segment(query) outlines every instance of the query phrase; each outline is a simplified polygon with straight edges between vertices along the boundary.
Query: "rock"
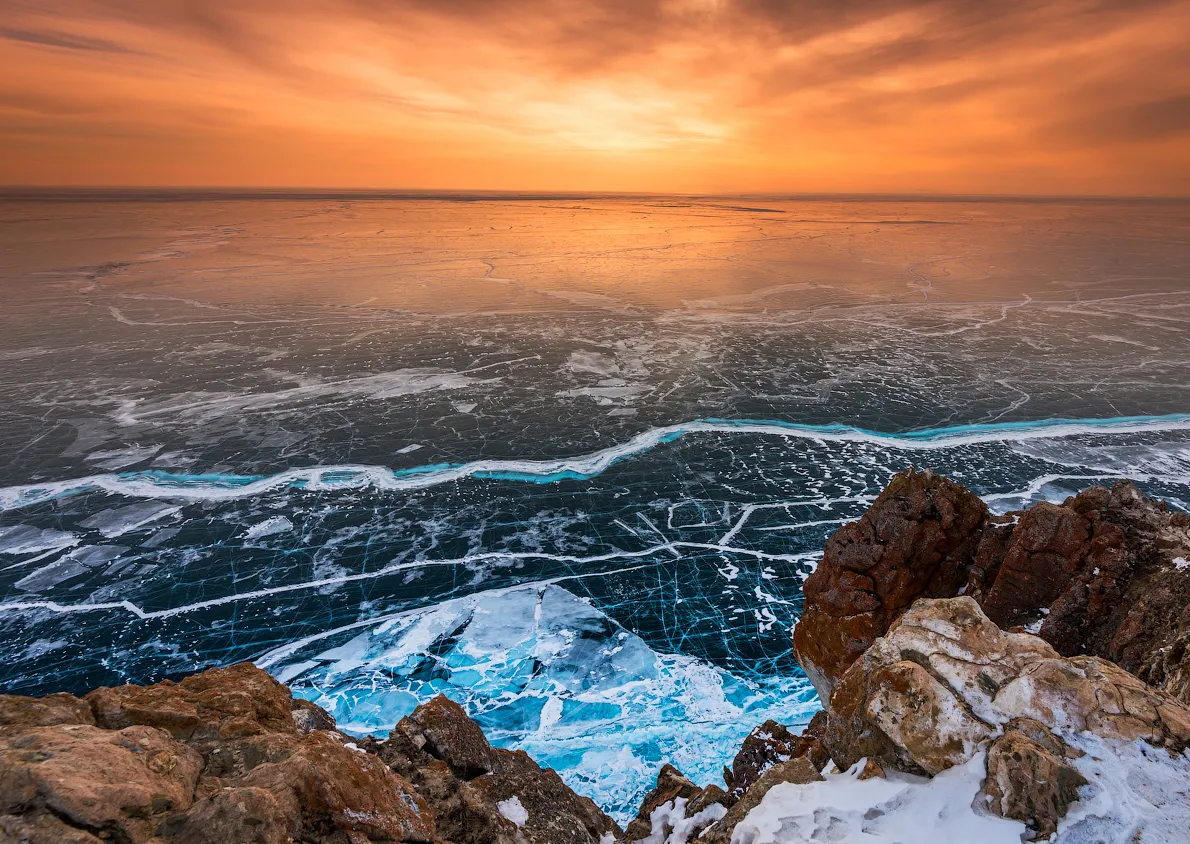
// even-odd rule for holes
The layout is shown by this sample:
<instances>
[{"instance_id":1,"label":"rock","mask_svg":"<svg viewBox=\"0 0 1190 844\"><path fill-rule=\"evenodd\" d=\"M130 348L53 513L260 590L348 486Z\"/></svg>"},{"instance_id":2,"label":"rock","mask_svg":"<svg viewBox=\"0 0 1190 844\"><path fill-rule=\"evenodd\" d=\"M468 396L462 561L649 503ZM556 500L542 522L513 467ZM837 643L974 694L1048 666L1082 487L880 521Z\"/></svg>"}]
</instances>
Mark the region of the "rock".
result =
<instances>
[{"instance_id":1,"label":"rock","mask_svg":"<svg viewBox=\"0 0 1190 844\"><path fill-rule=\"evenodd\" d=\"M1110 662L1094 657L1062 658L1045 641L1027 634L1000 631L983 613L972 598L920 600L844 676L833 694L823 742L838 767L846 769L865 756L886 768L931 775L969 760L980 746L998 737L1013 719L1031 719L1037 726L1021 720L1015 730L1044 746L1043 730L1088 731L1103 738L1130 741L1140 739L1178 751L1190 742L1190 708L1171 696L1149 687Z\"/></svg>"},{"instance_id":2,"label":"rock","mask_svg":"<svg viewBox=\"0 0 1190 844\"><path fill-rule=\"evenodd\" d=\"M325 710L313 703L299 698L292 699L290 714L296 729L301 733L305 733L315 730L335 730L336 726L334 718Z\"/></svg>"},{"instance_id":3,"label":"rock","mask_svg":"<svg viewBox=\"0 0 1190 844\"><path fill-rule=\"evenodd\" d=\"M355 742L334 729L334 720L317 705L292 698L288 689L248 663L146 687L99 688L82 700L63 694L39 699L0 695L0 841L90 843L113 840L125 844L366 844L601 844L623 837L618 827L590 801L573 793L552 770L538 768L526 754L494 749L460 707L441 697L417 709L384 743L368 737ZM515 798L529 814L522 827L502 815L499 804Z\"/></svg>"},{"instance_id":4,"label":"rock","mask_svg":"<svg viewBox=\"0 0 1190 844\"><path fill-rule=\"evenodd\" d=\"M624 830L629 841L636 841L648 837L652 831L651 818L657 808L667 803L673 804L679 798L689 801L703 791L672 765L664 764L658 774L655 787L644 797L636 818Z\"/></svg>"},{"instance_id":5,"label":"rock","mask_svg":"<svg viewBox=\"0 0 1190 844\"><path fill-rule=\"evenodd\" d=\"M779 784L786 783L802 785L823 780L822 776L808 758L802 756L787 762L779 763L767 769L760 777L726 813L723 818L710 827L698 840L699 844L730 844L735 827L753 809L758 806L770 789Z\"/></svg>"},{"instance_id":6,"label":"rock","mask_svg":"<svg viewBox=\"0 0 1190 844\"><path fill-rule=\"evenodd\" d=\"M1167 645L1158 648L1151 652L1138 668L1136 672L1139 679L1152 686L1162 688L1185 702L1190 702L1190 633L1180 636Z\"/></svg>"},{"instance_id":7,"label":"rock","mask_svg":"<svg viewBox=\"0 0 1190 844\"><path fill-rule=\"evenodd\" d=\"M623 837L620 828L589 799L573 792L552 769L541 769L525 752L494 749L493 754L493 770L470 782L488 805L496 805L515 796L529 816L519 830L527 844L600 844L604 836ZM462 840L456 844L468 844Z\"/></svg>"},{"instance_id":8,"label":"rock","mask_svg":"<svg viewBox=\"0 0 1190 844\"><path fill-rule=\"evenodd\" d=\"M998 568L995 579L982 604L987 615L1001 627L1009 627L1030 620L1041 608L1047 608L1061 596L1074 576L1085 564L1091 543L1092 525L1086 518L1069 508L1041 502L1023 513L1009 540L1005 555Z\"/></svg>"},{"instance_id":9,"label":"rock","mask_svg":"<svg viewBox=\"0 0 1190 844\"><path fill-rule=\"evenodd\" d=\"M492 770L492 748L478 725L468 717L461 707L441 694L420 706L409 716L398 723L396 730L408 737L412 742L435 758L443 760L463 779L472 779Z\"/></svg>"},{"instance_id":10,"label":"rock","mask_svg":"<svg viewBox=\"0 0 1190 844\"><path fill-rule=\"evenodd\" d=\"M805 613L794 629L795 654L825 702L848 666L917 598L971 596L1001 628L1029 624L1063 656L1092 655L1103 657L1190 702L1190 660L1185 643L1190 640L1190 568L1173 565L1172 560L1190 558L1190 518L1142 496L1133 484L1121 480L1110 490L1094 486L1058 505L1044 502L1012 515L989 516L979 500L961 487L930 473L909 471L896 476L859 521L843 526L827 543L822 563L805 583Z\"/></svg>"},{"instance_id":11,"label":"rock","mask_svg":"<svg viewBox=\"0 0 1190 844\"><path fill-rule=\"evenodd\" d=\"M34 698L10 695L0 695L0 727L69 725L75 724L91 725L95 723L90 707L87 702L65 693L55 693L42 698Z\"/></svg>"},{"instance_id":12,"label":"rock","mask_svg":"<svg viewBox=\"0 0 1190 844\"><path fill-rule=\"evenodd\" d=\"M34 812L22 815L0 815L0 841L16 844L102 844L102 840L88 832L70 826L51 814Z\"/></svg>"},{"instance_id":13,"label":"rock","mask_svg":"<svg viewBox=\"0 0 1190 844\"><path fill-rule=\"evenodd\" d=\"M243 785L270 791L295 837L328 836L337 831L365 836L373 841L430 842L435 840L435 817L411 784L394 774L377 756L345 746L336 734L316 730L300 738L281 737L292 744L284 760L266 762L255 767L242 779Z\"/></svg>"},{"instance_id":14,"label":"rock","mask_svg":"<svg viewBox=\"0 0 1190 844\"><path fill-rule=\"evenodd\" d=\"M362 741L360 746L371 751L392 770L410 781L439 822L439 836L453 844L599 844L606 834L618 839L623 835L619 827L590 800L574 793L553 770L540 768L525 753L492 748L480 730L457 705L441 696L421 706L393 730L385 742ZM502 815L497 805L515 796L529 816L520 827Z\"/></svg>"},{"instance_id":15,"label":"rock","mask_svg":"<svg viewBox=\"0 0 1190 844\"><path fill-rule=\"evenodd\" d=\"M862 781L877 778L886 778L886 773L883 768L874 760L870 759L866 759L863 769L860 772L858 779Z\"/></svg>"},{"instance_id":16,"label":"rock","mask_svg":"<svg viewBox=\"0 0 1190 844\"><path fill-rule=\"evenodd\" d=\"M897 474L860 520L843 526L827 541L822 562L804 583L805 609L794 630L794 654L824 701L828 700L837 680L917 597L955 596L967 581L988 517L987 505L963 487L928 471L909 471Z\"/></svg>"},{"instance_id":17,"label":"rock","mask_svg":"<svg viewBox=\"0 0 1190 844\"><path fill-rule=\"evenodd\" d=\"M1078 788L1088 784L1085 777L1061 758L1052 746L1059 742L1050 735L1047 747L1019 730L1011 729L990 745L987 755L987 776L980 792L989 811L998 816L1023 821L1030 830L1029 840L1046 839L1057 831L1058 822L1065 817L1069 806L1079 798Z\"/></svg>"},{"instance_id":18,"label":"rock","mask_svg":"<svg viewBox=\"0 0 1190 844\"><path fill-rule=\"evenodd\" d=\"M169 813L190 808L203 762L198 753L174 740L166 731L137 725L113 732L88 725L30 727L0 735L0 814L52 814L65 823L103 837L111 836L135 844L151 839L157 826Z\"/></svg>"},{"instance_id":19,"label":"rock","mask_svg":"<svg viewBox=\"0 0 1190 844\"><path fill-rule=\"evenodd\" d=\"M728 787L729 805L752 786L765 770L779 763L806 756L817 769L824 767L829 760L829 755L822 746L821 736L826 724L826 711L819 711L798 735L775 721L770 720L753 730L745 739L730 768L724 770L724 778Z\"/></svg>"},{"instance_id":20,"label":"rock","mask_svg":"<svg viewBox=\"0 0 1190 844\"><path fill-rule=\"evenodd\" d=\"M223 669L213 669L186 678L179 683L167 681L146 687L132 685L97 689L86 696L98 725L106 729L118 729L135 724L160 727L182 741L218 740L267 732L296 732L296 727L291 715L292 697L287 688L249 663L242 663Z\"/></svg>"},{"instance_id":21,"label":"rock","mask_svg":"<svg viewBox=\"0 0 1190 844\"><path fill-rule=\"evenodd\" d=\"M1033 718L1053 728L1091 732L1101 737L1126 741L1141 740L1178 751L1190 746L1190 708L1171 696L1147 686L1134 676L1106 660L1096 657L1041 659L1026 665L1018 676L1003 686L996 697L995 706L1010 716Z\"/></svg>"},{"instance_id":22,"label":"rock","mask_svg":"<svg viewBox=\"0 0 1190 844\"><path fill-rule=\"evenodd\" d=\"M170 819L158 830L161 836L173 844L286 844L292 841L292 820L269 790L256 787L227 787L196 802L188 813Z\"/></svg>"}]
</instances>

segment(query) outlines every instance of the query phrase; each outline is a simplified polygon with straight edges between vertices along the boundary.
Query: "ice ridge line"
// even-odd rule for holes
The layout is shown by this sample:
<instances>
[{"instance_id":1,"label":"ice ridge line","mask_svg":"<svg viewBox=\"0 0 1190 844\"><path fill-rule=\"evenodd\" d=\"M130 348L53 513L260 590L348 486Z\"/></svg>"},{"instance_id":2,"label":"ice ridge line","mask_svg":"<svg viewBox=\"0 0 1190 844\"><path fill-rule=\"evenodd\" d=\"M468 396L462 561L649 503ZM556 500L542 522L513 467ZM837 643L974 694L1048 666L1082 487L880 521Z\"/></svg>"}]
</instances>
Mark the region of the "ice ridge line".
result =
<instances>
[{"instance_id":1,"label":"ice ridge line","mask_svg":"<svg viewBox=\"0 0 1190 844\"><path fill-rule=\"evenodd\" d=\"M1135 416L1093 419L1063 419L962 425L889 433L841 424L815 425L765 420L702 419L646 430L622 443L581 456L543 460L519 459L484 459L458 464L434 464L402 469L367 465L318 466L286 470L272 475L182 474L155 470L95 475L73 479L0 488L0 513L90 491L102 491L134 498L185 500L226 500L258 495L279 488L327 491L370 487L388 491L419 489L471 478L547 484L565 480L586 480L597 476L616 463L691 434L742 433L831 442L863 442L903 451L930 451L984 443L1050 439L1073 436L1190 430L1190 413L1159 416Z\"/></svg>"}]
</instances>

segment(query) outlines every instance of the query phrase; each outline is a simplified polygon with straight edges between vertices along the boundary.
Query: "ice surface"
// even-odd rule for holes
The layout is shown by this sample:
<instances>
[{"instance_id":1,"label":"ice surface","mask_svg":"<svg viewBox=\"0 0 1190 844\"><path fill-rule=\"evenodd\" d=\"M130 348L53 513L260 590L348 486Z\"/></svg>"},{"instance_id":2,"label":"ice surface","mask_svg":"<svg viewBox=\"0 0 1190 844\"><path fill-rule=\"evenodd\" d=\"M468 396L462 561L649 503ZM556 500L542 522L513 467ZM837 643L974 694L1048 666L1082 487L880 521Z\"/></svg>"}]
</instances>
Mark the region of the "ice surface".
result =
<instances>
[{"instance_id":1,"label":"ice surface","mask_svg":"<svg viewBox=\"0 0 1190 844\"><path fill-rule=\"evenodd\" d=\"M768 712L798 711L806 685L790 654L789 631L801 611L801 586L832 530L858 516L897 470L925 465L967 484L999 512L1129 476L1177 509L1190 503L1190 345L1169 342L1189 331L1187 204L766 200L765 209L701 198L263 200L0 203L0 415L0 688L34 694L161 679L294 646L315 676L330 664L312 659L399 617L422 620L376 650L432 669L352 667L328 691L362 703L361 722L393 717L444 681L505 740L568 768L573 784L618 806L668 754L683 770L717 778L708 761ZM607 688L592 655L554 629L532 648L559 648L542 669L527 651L464 670L436 663L441 652L465 659L434 626L472 597L553 585L579 597L645 648L634 663L625 651L603 659L619 672L651 664L655 677ZM618 721L558 679L587 673L564 667L567 653L591 668L593 692L642 722ZM476 642L493 624L475 618Z\"/></svg>"},{"instance_id":2,"label":"ice surface","mask_svg":"<svg viewBox=\"0 0 1190 844\"><path fill-rule=\"evenodd\" d=\"M180 512L180 507L150 501L102 511L80 522L80 526L96 530L105 537L114 537L138 530L152 523Z\"/></svg>"},{"instance_id":3,"label":"ice surface","mask_svg":"<svg viewBox=\"0 0 1190 844\"><path fill-rule=\"evenodd\" d=\"M347 630L348 640L326 649L327 639L343 639L343 634L322 636L274 651L259 662L300 695L326 708L346 731L383 734L418 704L442 692L463 705L496 744L527 750L539 764L555 768L571 785L623 819L635 812L635 802L651 784L662 761L671 761L696 780L715 781L750 728L770 717L792 724L805 723L818 707L806 681L790 678L767 684L743 681L700 660L676 655L661 655L586 602L558 586L532 586L487 592Z\"/></svg>"},{"instance_id":4,"label":"ice surface","mask_svg":"<svg viewBox=\"0 0 1190 844\"><path fill-rule=\"evenodd\" d=\"M283 516L273 516L248 528L243 535L244 539L251 540L288 532L294 529L293 523L287 518Z\"/></svg>"},{"instance_id":5,"label":"ice surface","mask_svg":"<svg viewBox=\"0 0 1190 844\"><path fill-rule=\"evenodd\" d=\"M8 527L0 527L0 554L38 554L70 547L77 544L80 540L75 534L51 529L42 529L32 526L19 524Z\"/></svg>"}]
</instances>

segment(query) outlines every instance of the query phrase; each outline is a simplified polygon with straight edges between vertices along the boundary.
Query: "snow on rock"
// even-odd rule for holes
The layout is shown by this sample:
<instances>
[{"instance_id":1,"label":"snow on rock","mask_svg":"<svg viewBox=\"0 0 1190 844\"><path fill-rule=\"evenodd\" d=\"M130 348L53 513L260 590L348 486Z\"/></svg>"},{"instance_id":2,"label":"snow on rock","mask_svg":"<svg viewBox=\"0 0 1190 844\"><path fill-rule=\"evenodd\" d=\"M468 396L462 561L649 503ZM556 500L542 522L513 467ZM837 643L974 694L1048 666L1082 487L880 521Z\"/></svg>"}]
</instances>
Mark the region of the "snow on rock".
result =
<instances>
[{"instance_id":1,"label":"snow on rock","mask_svg":"<svg viewBox=\"0 0 1190 844\"><path fill-rule=\"evenodd\" d=\"M730 844L800 844L812 841L852 842L866 844L955 844L970 842L982 844L1019 844L1026 829L1022 822L999 818L973 808L973 799L984 776L984 754L978 753L967 762L931 778L891 772L886 778L859 779L864 764L857 763L845 772L827 775L824 781L802 785L780 784L771 788L759 805L736 826Z\"/></svg>"},{"instance_id":2,"label":"snow on rock","mask_svg":"<svg viewBox=\"0 0 1190 844\"><path fill-rule=\"evenodd\" d=\"M687 844L695 834L711 823L720 819L726 814L726 808L718 803L712 803L687 818L686 811L688 799L680 797L662 804L653 810L650 816L651 832L646 838L638 840L635 844Z\"/></svg>"},{"instance_id":3,"label":"snow on rock","mask_svg":"<svg viewBox=\"0 0 1190 844\"><path fill-rule=\"evenodd\" d=\"M505 800L501 801L496 804L498 809L502 816L509 820L519 828L524 826L529 818L528 813L517 796L515 795Z\"/></svg>"}]
</instances>

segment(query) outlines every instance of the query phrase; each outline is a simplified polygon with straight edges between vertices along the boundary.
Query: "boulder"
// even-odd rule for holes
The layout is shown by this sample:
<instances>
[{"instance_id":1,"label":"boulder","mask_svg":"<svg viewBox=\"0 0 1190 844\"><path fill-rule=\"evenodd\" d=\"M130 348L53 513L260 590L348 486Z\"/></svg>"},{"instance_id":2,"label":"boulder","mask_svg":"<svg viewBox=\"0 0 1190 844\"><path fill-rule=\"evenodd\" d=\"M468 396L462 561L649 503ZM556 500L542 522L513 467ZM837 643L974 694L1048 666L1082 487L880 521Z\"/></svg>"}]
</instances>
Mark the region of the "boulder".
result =
<instances>
[{"instance_id":1,"label":"boulder","mask_svg":"<svg viewBox=\"0 0 1190 844\"><path fill-rule=\"evenodd\" d=\"M827 541L822 562L804 583L804 611L794 630L794 654L824 701L828 700L838 679L914 600L920 597L955 596L967 581L989 515L985 503L962 486L930 472L910 470L896 475L860 520L843 526Z\"/></svg>"},{"instance_id":2,"label":"boulder","mask_svg":"<svg viewBox=\"0 0 1190 844\"><path fill-rule=\"evenodd\" d=\"M896 476L859 521L843 526L827 541L822 562L805 583L805 613L794 629L795 655L825 702L848 666L917 598L973 597L992 621L1003 628L1028 625L1064 656L1092 655L1106 658L1190 703L1190 663L1185 642L1190 641L1190 567L1176 561L1190 559L1190 517L1144 497L1131 482L1118 481L1111 490L1094 486L1058 505L1045 502L1005 516L989 516L981 501L960 486L930 473L910 471Z\"/></svg>"},{"instance_id":3,"label":"boulder","mask_svg":"<svg viewBox=\"0 0 1190 844\"><path fill-rule=\"evenodd\" d=\"M1025 730L1016 728L1017 722L1010 722L1004 734L993 742L987 752L987 775L980 793L987 809L997 816L1023 821L1030 831L1029 840L1047 839L1057 831L1058 822L1065 817L1069 806L1079 798L1079 788L1088 784L1087 779L1064 759L1072 753L1040 723L1033 720Z\"/></svg>"},{"instance_id":4,"label":"boulder","mask_svg":"<svg viewBox=\"0 0 1190 844\"><path fill-rule=\"evenodd\" d=\"M40 698L35 698L10 695L0 695L0 727L71 725L94 725L95 721L90 707L87 702L65 693L56 693Z\"/></svg>"},{"instance_id":5,"label":"boulder","mask_svg":"<svg viewBox=\"0 0 1190 844\"><path fill-rule=\"evenodd\" d=\"M185 678L179 683L168 681L145 687L133 685L97 689L86 696L98 725L106 729L120 729L135 724L162 728L181 741L219 740L268 732L296 732L292 711L292 696L287 688L248 662L222 669L213 669Z\"/></svg>"},{"instance_id":6,"label":"boulder","mask_svg":"<svg viewBox=\"0 0 1190 844\"><path fill-rule=\"evenodd\" d=\"M1102 738L1129 741L1138 739L1179 751L1190 741L1190 708L1166 693L1151 688L1113 664L1096 657L1063 658L1045 641L1029 634L1002 631L986 617L971 597L919 601L843 676L831 699L823 743L838 767L847 768L866 757L887 768L929 776L970 760L977 750L999 736L1013 719L1030 719L1051 731L1090 732Z\"/></svg>"},{"instance_id":7,"label":"boulder","mask_svg":"<svg viewBox=\"0 0 1190 844\"><path fill-rule=\"evenodd\" d=\"M617 841L622 835L620 828L589 799L575 794L553 770L540 768L523 752L492 748L478 727L458 705L440 696L421 706L399 723L384 742L362 741L360 746L372 752L394 772L409 780L438 820L440 837L452 844L599 844L608 836ZM518 825L500 807L514 798L527 817Z\"/></svg>"},{"instance_id":8,"label":"boulder","mask_svg":"<svg viewBox=\"0 0 1190 844\"><path fill-rule=\"evenodd\" d=\"M30 821L49 813L70 826L105 838L112 837L135 844L151 839L158 824L173 812L190 808L203 764L198 753L173 739L167 732L152 727L134 726L112 731L89 725L32 726L18 731L7 730L0 737L0 814L32 816Z\"/></svg>"},{"instance_id":9,"label":"boulder","mask_svg":"<svg viewBox=\"0 0 1190 844\"><path fill-rule=\"evenodd\" d=\"M672 765L665 763L658 774L655 787L644 797L636 818L624 829L629 842L644 839L652 833L652 818L657 809L667 803L674 807L676 800L681 799L688 802L703 791Z\"/></svg>"},{"instance_id":10,"label":"boulder","mask_svg":"<svg viewBox=\"0 0 1190 844\"><path fill-rule=\"evenodd\" d=\"M733 760L731 767L724 770L724 777L729 796L729 805L751 787L769 767L804 756L808 758L817 770L829 763L829 756L821 744L821 737L826 724L826 711L819 711L798 735L783 725L771 720L754 729L746 738Z\"/></svg>"},{"instance_id":11,"label":"boulder","mask_svg":"<svg viewBox=\"0 0 1190 844\"><path fill-rule=\"evenodd\" d=\"M540 768L525 752L495 749L492 771L470 782L487 805L498 806L515 797L527 815L519 830L527 844L601 844L607 836L614 840L622 837L622 831L591 799L575 794L554 770Z\"/></svg>"},{"instance_id":12,"label":"boulder","mask_svg":"<svg viewBox=\"0 0 1190 844\"><path fill-rule=\"evenodd\" d=\"M415 745L435 758L446 762L460 778L469 780L491 771L493 765L492 748L478 725L468 717L462 707L442 695L438 695L398 723L396 730L410 739Z\"/></svg>"}]
</instances>

